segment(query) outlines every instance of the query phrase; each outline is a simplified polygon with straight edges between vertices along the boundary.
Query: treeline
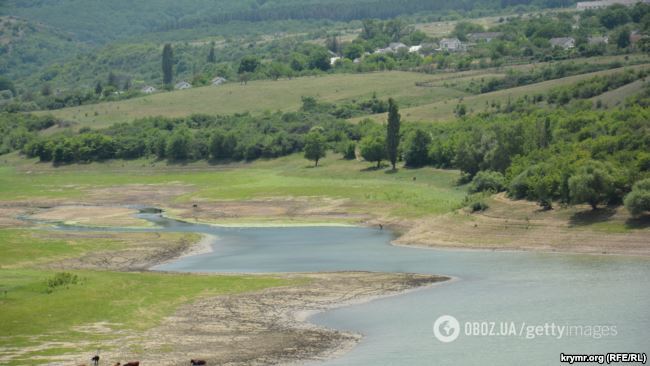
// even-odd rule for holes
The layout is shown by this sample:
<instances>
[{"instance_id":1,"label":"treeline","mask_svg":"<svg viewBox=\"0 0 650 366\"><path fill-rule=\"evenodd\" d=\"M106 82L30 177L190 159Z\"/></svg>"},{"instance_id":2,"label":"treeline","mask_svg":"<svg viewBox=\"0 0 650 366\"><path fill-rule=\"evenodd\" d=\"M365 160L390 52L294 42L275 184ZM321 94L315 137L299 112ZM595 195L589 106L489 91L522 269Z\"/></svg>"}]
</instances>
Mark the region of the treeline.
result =
<instances>
[{"instance_id":1,"label":"treeline","mask_svg":"<svg viewBox=\"0 0 650 366\"><path fill-rule=\"evenodd\" d=\"M0 155L13 151L22 149L24 145L35 139L38 132L56 125L63 123L49 116L39 116L23 114L7 113L0 113L0 136L2 136L0 140Z\"/></svg>"},{"instance_id":2,"label":"treeline","mask_svg":"<svg viewBox=\"0 0 650 366\"><path fill-rule=\"evenodd\" d=\"M312 101L307 97L302 108L299 112L275 113L254 117L248 114L242 114L231 116L217 116L195 115L185 118L173 119L158 117L139 120L129 123L117 124L105 129L94 131L83 129L77 134L67 133L49 136L35 136L14 146L30 157L38 157L40 161L58 163L81 163L111 159L134 159L144 157L153 157L175 161L200 160L254 160L260 158L273 158L302 151L306 134L315 126L321 127L329 148L337 150L344 149L350 140L359 140L362 134L363 128L345 122L315 108Z\"/></svg>"},{"instance_id":3,"label":"treeline","mask_svg":"<svg viewBox=\"0 0 650 366\"><path fill-rule=\"evenodd\" d=\"M531 70L521 71L512 69L508 71L504 78L491 78L472 85L467 91L478 93L484 93L521 86L582 74L611 69L619 68L624 65L618 61L607 63L580 63L572 61L568 62L552 64Z\"/></svg>"},{"instance_id":4,"label":"treeline","mask_svg":"<svg viewBox=\"0 0 650 366\"><path fill-rule=\"evenodd\" d=\"M550 208L553 201L567 203L587 203L595 207L600 204L620 204L635 182L650 177L650 112L647 95L623 107L604 111L593 111L589 106L580 110L573 109L537 110L532 112L484 115L462 119L456 122L431 126L422 125L415 127L405 135L403 155L407 166L420 166L429 165L441 168L457 168L463 172L464 181L471 182L470 189L475 192L486 191L507 191L510 196L537 201L544 207Z\"/></svg>"},{"instance_id":5,"label":"treeline","mask_svg":"<svg viewBox=\"0 0 650 366\"><path fill-rule=\"evenodd\" d=\"M566 104L575 99L587 99L604 93L608 91L616 89L637 80L643 79L648 75L648 71L644 69L640 69L637 73L630 69L624 72L601 76L596 76L586 80L580 81L572 85L553 88L548 93L547 101L550 103L560 104L561 105Z\"/></svg>"}]
</instances>

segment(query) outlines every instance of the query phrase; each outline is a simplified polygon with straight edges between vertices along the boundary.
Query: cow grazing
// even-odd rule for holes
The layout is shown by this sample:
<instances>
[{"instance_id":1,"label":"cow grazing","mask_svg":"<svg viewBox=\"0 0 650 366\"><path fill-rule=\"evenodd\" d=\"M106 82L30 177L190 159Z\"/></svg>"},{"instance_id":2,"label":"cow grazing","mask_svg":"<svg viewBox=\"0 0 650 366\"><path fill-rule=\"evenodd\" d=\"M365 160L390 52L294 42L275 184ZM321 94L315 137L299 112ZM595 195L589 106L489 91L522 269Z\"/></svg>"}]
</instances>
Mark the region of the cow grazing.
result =
<instances>
[{"instance_id":1,"label":"cow grazing","mask_svg":"<svg viewBox=\"0 0 650 366\"><path fill-rule=\"evenodd\" d=\"M190 361L191 365L192 366L196 366L205 365L207 364L205 360L195 360L193 359Z\"/></svg>"},{"instance_id":2,"label":"cow grazing","mask_svg":"<svg viewBox=\"0 0 650 366\"><path fill-rule=\"evenodd\" d=\"M126 363L122 366L139 366L140 364L140 362L138 361L132 361L127 363Z\"/></svg>"}]
</instances>

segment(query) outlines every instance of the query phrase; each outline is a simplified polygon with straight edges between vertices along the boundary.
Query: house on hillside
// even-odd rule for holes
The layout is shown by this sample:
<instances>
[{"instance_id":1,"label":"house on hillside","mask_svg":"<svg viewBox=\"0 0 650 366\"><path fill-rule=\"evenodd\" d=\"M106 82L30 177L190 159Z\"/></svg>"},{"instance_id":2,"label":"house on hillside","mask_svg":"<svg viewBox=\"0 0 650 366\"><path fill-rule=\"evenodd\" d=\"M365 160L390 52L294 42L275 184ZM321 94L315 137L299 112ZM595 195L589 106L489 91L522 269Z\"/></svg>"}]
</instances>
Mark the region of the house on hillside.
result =
<instances>
[{"instance_id":1,"label":"house on hillside","mask_svg":"<svg viewBox=\"0 0 650 366\"><path fill-rule=\"evenodd\" d=\"M388 48L392 50L392 52L397 52L401 49L406 49L410 48L403 43L399 42L394 42L389 44Z\"/></svg>"},{"instance_id":2,"label":"house on hillside","mask_svg":"<svg viewBox=\"0 0 650 366\"><path fill-rule=\"evenodd\" d=\"M146 94L150 94L156 92L156 88L152 86L146 86L141 89L142 94L143 93Z\"/></svg>"},{"instance_id":3,"label":"house on hillside","mask_svg":"<svg viewBox=\"0 0 650 366\"><path fill-rule=\"evenodd\" d=\"M411 53L419 53L423 46L421 45L415 45L410 47L409 48L408 52Z\"/></svg>"},{"instance_id":4,"label":"house on hillside","mask_svg":"<svg viewBox=\"0 0 650 366\"><path fill-rule=\"evenodd\" d=\"M330 60L330 65L333 66L335 65L337 61L341 60L341 57L337 56L333 57L331 57Z\"/></svg>"},{"instance_id":5,"label":"house on hillside","mask_svg":"<svg viewBox=\"0 0 650 366\"><path fill-rule=\"evenodd\" d=\"M475 42L484 41L488 43L492 41L493 39L501 37L504 34L501 32L481 32L479 33L471 33L467 34L467 37L469 41Z\"/></svg>"},{"instance_id":6,"label":"house on hillside","mask_svg":"<svg viewBox=\"0 0 650 366\"><path fill-rule=\"evenodd\" d=\"M401 49L409 49L409 47L402 43L398 42L393 42L388 45L388 47L384 48L377 49L374 53L379 54L391 53L395 53L399 51Z\"/></svg>"},{"instance_id":7,"label":"house on hillside","mask_svg":"<svg viewBox=\"0 0 650 366\"><path fill-rule=\"evenodd\" d=\"M635 44L645 37L643 34L641 34L638 30L634 30L630 32L630 34L629 38L630 44L634 45Z\"/></svg>"},{"instance_id":8,"label":"house on hillside","mask_svg":"<svg viewBox=\"0 0 650 366\"><path fill-rule=\"evenodd\" d=\"M589 45L595 45L604 44L608 44L609 39L608 36L589 36L587 40Z\"/></svg>"},{"instance_id":9,"label":"house on hillside","mask_svg":"<svg viewBox=\"0 0 650 366\"><path fill-rule=\"evenodd\" d=\"M556 38L551 38L549 41L552 47L563 48L561 49L567 50L575 47L575 39L571 37L560 37Z\"/></svg>"},{"instance_id":10,"label":"house on hillside","mask_svg":"<svg viewBox=\"0 0 650 366\"><path fill-rule=\"evenodd\" d=\"M211 85L216 86L218 86L226 82L228 80L222 77L215 77L215 78L211 80Z\"/></svg>"},{"instance_id":11,"label":"house on hillside","mask_svg":"<svg viewBox=\"0 0 650 366\"><path fill-rule=\"evenodd\" d=\"M185 81L180 81L182 82L177 83L174 88L177 90L183 90L192 88L192 85L189 83Z\"/></svg>"},{"instance_id":12,"label":"house on hillside","mask_svg":"<svg viewBox=\"0 0 650 366\"><path fill-rule=\"evenodd\" d=\"M628 6L633 6L638 3L650 3L650 0L604 0L600 1L592 1L576 2L576 10L586 10L606 8L613 5L618 4Z\"/></svg>"},{"instance_id":13,"label":"house on hillside","mask_svg":"<svg viewBox=\"0 0 650 366\"><path fill-rule=\"evenodd\" d=\"M464 51L467 47L457 38L443 38L440 42L440 50L454 52L460 51Z\"/></svg>"}]
</instances>

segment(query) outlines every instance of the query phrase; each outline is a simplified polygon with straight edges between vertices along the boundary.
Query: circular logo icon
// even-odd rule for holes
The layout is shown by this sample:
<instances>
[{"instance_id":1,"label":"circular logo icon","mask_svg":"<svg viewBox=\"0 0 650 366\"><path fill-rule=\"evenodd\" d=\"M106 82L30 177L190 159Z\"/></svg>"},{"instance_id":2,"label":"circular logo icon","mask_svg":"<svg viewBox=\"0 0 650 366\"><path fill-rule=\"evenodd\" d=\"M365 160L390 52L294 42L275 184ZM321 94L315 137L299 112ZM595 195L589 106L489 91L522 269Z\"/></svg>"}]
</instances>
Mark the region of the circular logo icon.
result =
<instances>
[{"instance_id":1,"label":"circular logo icon","mask_svg":"<svg viewBox=\"0 0 650 366\"><path fill-rule=\"evenodd\" d=\"M433 332L435 337L440 341L444 343L448 343L453 341L457 339L459 335L460 331L460 325L457 319L450 315L443 315L436 319L433 325Z\"/></svg>"}]
</instances>

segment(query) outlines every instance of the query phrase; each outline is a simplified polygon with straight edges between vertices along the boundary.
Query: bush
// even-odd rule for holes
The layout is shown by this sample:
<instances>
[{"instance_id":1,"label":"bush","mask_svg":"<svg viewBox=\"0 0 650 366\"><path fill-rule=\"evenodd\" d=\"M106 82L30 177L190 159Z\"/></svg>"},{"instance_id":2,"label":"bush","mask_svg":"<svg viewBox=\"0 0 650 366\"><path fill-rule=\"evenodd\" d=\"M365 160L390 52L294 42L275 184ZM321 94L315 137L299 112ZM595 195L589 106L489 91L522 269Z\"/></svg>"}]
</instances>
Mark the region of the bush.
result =
<instances>
[{"instance_id":1,"label":"bush","mask_svg":"<svg viewBox=\"0 0 650 366\"><path fill-rule=\"evenodd\" d=\"M428 133L420 129L416 129L408 135L405 144L405 150L404 155L405 165L409 167L420 167L429 163L429 158L428 154L429 146L431 143L431 137Z\"/></svg>"},{"instance_id":2,"label":"bush","mask_svg":"<svg viewBox=\"0 0 650 366\"><path fill-rule=\"evenodd\" d=\"M487 210L489 206L486 201L488 194L484 193L477 193L473 194L470 194L466 196L460 206L469 209L471 213L477 212L481 212Z\"/></svg>"},{"instance_id":3,"label":"bush","mask_svg":"<svg viewBox=\"0 0 650 366\"><path fill-rule=\"evenodd\" d=\"M47 284L47 288L46 293L52 293L56 289L60 287L64 287L68 288L70 284L71 285L77 284L79 280L77 275L72 274L67 272L60 272L55 274L52 278L48 279Z\"/></svg>"},{"instance_id":4,"label":"bush","mask_svg":"<svg viewBox=\"0 0 650 366\"><path fill-rule=\"evenodd\" d=\"M356 159L356 143L354 142L348 142L343 153L343 157L348 160L352 160Z\"/></svg>"},{"instance_id":5,"label":"bush","mask_svg":"<svg viewBox=\"0 0 650 366\"><path fill-rule=\"evenodd\" d=\"M629 210L632 215L637 216L650 211L650 178L639 181L634 184L632 191L627 195L625 197L624 201L625 207Z\"/></svg>"},{"instance_id":6,"label":"bush","mask_svg":"<svg viewBox=\"0 0 650 366\"><path fill-rule=\"evenodd\" d=\"M588 203L595 210L599 204L608 202L614 189L614 181L610 172L603 163L593 161L586 164L578 170L577 174L573 175L568 181L571 201L574 203Z\"/></svg>"},{"instance_id":7,"label":"bush","mask_svg":"<svg viewBox=\"0 0 650 366\"><path fill-rule=\"evenodd\" d=\"M377 162L377 168L381 168L381 162L386 156L386 146L384 138L380 136L375 136L371 135L364 137L361 141L360 146L361 154L366 161L373 162Z\"/></svg>"},{"instance_id":8,"label":"bush","mask_svg":"<svg viewBox=\"0 0 650 366\"><path fill-rule=\"evenodd\" d=\"M505 182L505 178L501 173L493 171L479 171L473 179L471 184L469 188L470 193L483 192L500 192L504 190Z\"/></svg>"}]
</instances>

